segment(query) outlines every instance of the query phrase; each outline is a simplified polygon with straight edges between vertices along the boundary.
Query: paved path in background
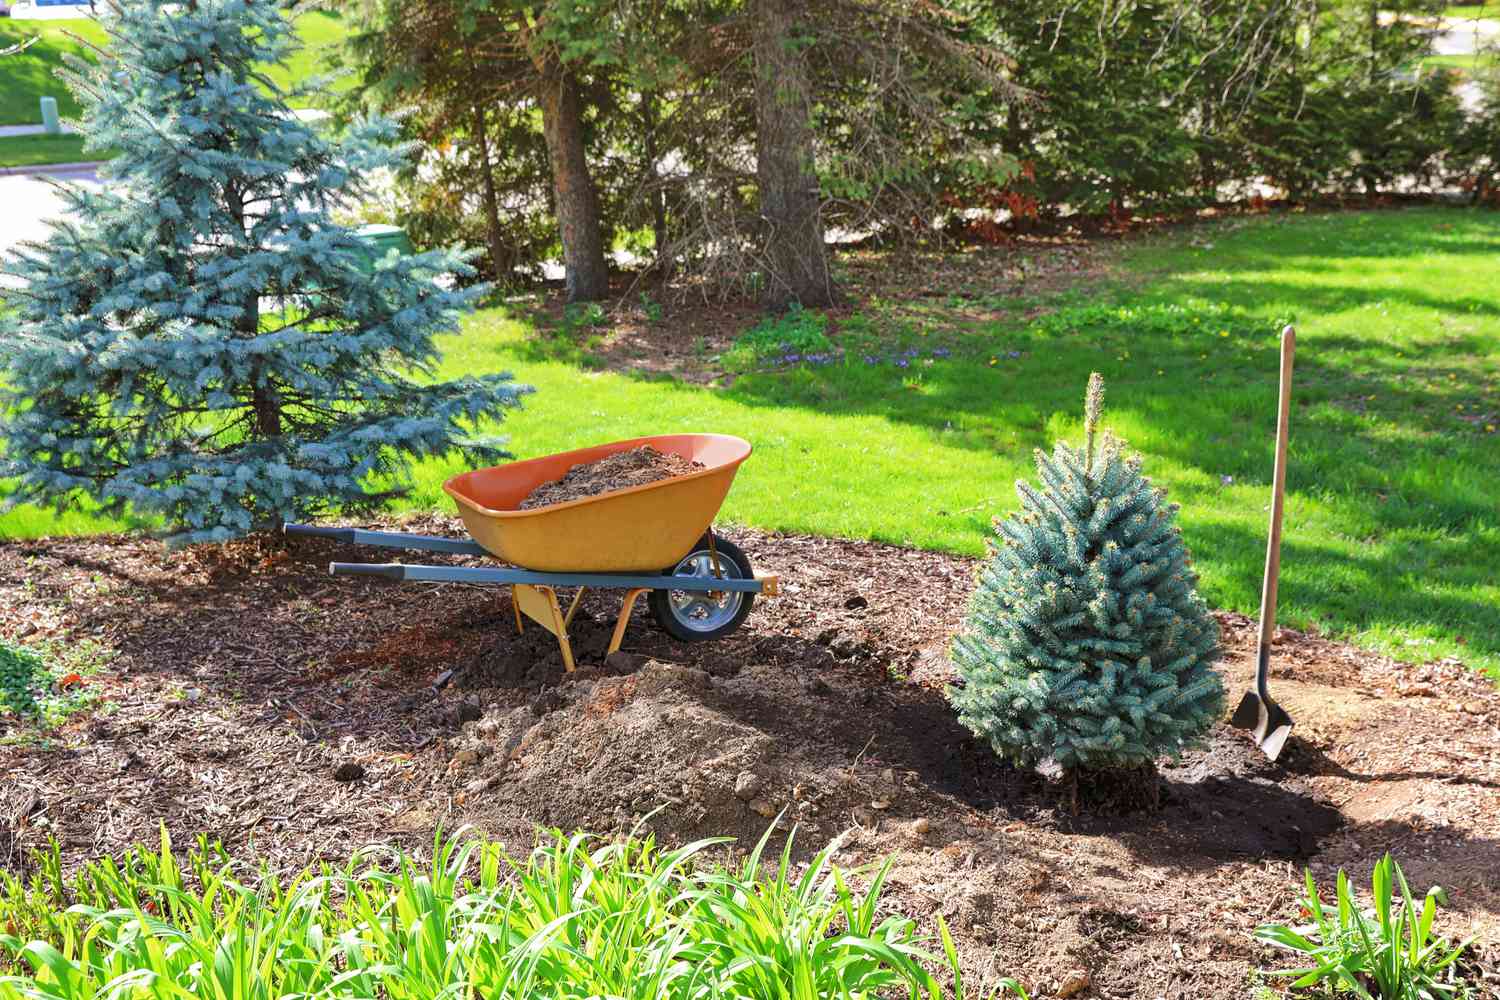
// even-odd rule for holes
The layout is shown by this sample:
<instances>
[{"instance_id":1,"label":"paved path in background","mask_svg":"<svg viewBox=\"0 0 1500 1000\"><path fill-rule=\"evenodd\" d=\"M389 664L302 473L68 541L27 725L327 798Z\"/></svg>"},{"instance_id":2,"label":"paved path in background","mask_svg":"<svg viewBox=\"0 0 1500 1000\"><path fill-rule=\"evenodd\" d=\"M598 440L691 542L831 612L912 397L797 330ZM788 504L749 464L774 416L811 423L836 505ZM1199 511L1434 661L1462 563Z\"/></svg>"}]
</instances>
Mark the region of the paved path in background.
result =
<instances>
[{"instance_id":1,"label":"paved path in background","mask_svg":"<svg viewBox=\"0 0 1500 1000\"><path fill-rule=\"evenodd\" d=\"M16 136L38 135L45 134L45 126L37 124L38 125L0 125L0 138ZM69 132L74 131L66 123L60 123L60 127L63 132Z\"/></svg>"},{"instance_id":2,"label":"paved path in background","mask_svg":"<svg viewBox=\"0 0 1500 1000\"><path fill-rule=\"evenodd\" d=\"M62 214L65 202L47 178L97 185L99 180L92 166L59 168L42 168L43 172L0 177L0 207L3 211L4 222L0 224L0 253L22 242L44 238L50 232L45 221Z\"/></svg>"},{"instance_id":3,"label":"paved path in background","mask_svg":"<svg viewBox=\"0 0 1500 1000\"><path fill-rule=\"evenodd\" d=\"M1439 20L1439 27L1433 38L1433 52L1439 55L1464 55L1473 54L1486 45L1500 44L1500 21L1489 20L1444 18Z\"/></svg>"}]
</instances>

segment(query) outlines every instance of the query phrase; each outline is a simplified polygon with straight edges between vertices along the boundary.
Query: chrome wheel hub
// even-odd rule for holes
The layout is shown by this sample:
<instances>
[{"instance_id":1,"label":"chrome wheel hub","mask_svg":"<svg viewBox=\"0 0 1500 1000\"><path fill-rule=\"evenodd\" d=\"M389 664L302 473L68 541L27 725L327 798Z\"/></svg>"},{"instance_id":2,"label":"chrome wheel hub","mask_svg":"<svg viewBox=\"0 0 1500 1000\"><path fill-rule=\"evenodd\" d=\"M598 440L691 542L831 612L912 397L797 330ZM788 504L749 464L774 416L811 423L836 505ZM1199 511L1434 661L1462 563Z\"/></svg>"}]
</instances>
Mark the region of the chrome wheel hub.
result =
<instances>
[{"instance_id":1,"label":"chrome wheel hub","mask_svg":"<svg viewBox=\"0 0 1500 1000\"><path fill-rule=\"evenodd\" d=\"M674 618L686 628L698 632L711 632L731 622L739 612L745 598L743 592L725 591L712 591L708 592L671 590L669 594L669 603ZM684 558L673 571L673 575L709 579L715 578L712 555L706 550L699 550ZM734 564L721 554L718 560L722 578L733 575Z\"/></svg>"}]
</instances>

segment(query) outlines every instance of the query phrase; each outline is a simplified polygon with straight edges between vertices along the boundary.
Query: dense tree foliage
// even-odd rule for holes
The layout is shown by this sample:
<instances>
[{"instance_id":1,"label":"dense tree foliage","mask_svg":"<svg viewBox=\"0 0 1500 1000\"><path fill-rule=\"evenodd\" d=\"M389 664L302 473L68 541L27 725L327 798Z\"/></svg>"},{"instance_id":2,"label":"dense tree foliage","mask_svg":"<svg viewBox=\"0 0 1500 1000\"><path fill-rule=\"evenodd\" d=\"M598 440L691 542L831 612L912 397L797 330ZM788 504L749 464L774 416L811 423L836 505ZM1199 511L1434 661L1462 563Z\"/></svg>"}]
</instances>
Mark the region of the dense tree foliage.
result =
<instances>
[{"instance_id":1,"label":"dense tree foliage","mask_svg":"<svg viewBox=\"0 0 1500 1000\"><path fill-rule=\"evenodd\" d=\"M452 331L479 289L452 289L445 276L469 270L462 253L450 250L374 260L352 230L332 217L368 193L363 178L402 159L389 122L361 120L336 140L300 121L258 68L283 57L292 43L290 26L277 7L247 0L199 0L184 10L162 0L129 0L108 23L112 50L99 65L78 63L72 82L85 109L83 126L91 148L121 151L102 171L106 186L62 188L71 210L48 238L7 261L6 311L0 315L0 475L15 478L13 499L62 505L87 497L106 507L159 517L187 541L217 540L337 507L347 510L376 504L400 479L410 457L460 452L479 462L504 456L498 441L467 436L478 422L499 419L521 391L504 375L435 383L424 376L436 358L435 335Z\"/></svg>"},{"instance_id":2,"label":"dense tree foliage","mask_svg":"<svg viewBox=\"0 0 1500 1000\"><path fill-rule=\"evenodd\" d=\"M401 211L422 239L462 233L488 247L491 271L502 279L521 275L549 256L564 259L572 299L604 295L607 250L624 247L648 273L696 278L689 287L760 295L772 304L825 302L835 296L824 241L855 238L930 241L955 230L984 233L1034 217L1091 216L1172 210L1278 190L1296 198L1344 192L1370 193L1464 175L1475 183L1494 155L1453 96L1453 74L1421 64L1429 44L1423 17L1441 9L1436 0L836 0L814 5L760 0L346 0L360 13L354 51L362 82L356 101L414 109L407 127L430 147L401 185Z\"/></svg>"}]
</instances>

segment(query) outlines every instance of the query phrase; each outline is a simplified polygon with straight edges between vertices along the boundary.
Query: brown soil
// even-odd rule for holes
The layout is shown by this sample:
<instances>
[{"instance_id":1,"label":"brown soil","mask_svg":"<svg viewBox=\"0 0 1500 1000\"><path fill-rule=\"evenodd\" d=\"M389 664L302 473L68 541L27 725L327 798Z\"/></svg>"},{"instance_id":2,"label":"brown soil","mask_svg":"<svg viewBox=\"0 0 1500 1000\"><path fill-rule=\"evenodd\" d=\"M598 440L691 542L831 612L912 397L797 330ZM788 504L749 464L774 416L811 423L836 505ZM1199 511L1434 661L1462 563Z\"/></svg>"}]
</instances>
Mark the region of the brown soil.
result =
<instances>
[{"instance_id":1,"label":"brown soil","mask_svg":"<svg viewBox=\"0 0 1500 1000\"><path fill-rule=\"evenodd\" d=\"M616 453L598 461L573 466L561 479L542 484L532 491L520 504L520 509L532 509L590 497L617 490L644 485L703 469L703 464L675 454L664 453L648 444L633 449Z\"/></svg>"},{"instance_id":2,"label":"brown soil","mask_svg":"<svg viewBox=\"0 0 1500 1000\"><path fill-rule=\"evenodd\" d=\"M1277 634L1275 693L1298 723L1280 763L1268 763L1240 732L1217 726L1207 747L1164 769L1160 810L1070 813L1058 789L1002 764L955 722L942 693L951 676L944 652L972 585L973 562L882 545L729 531L761 569L783 575L783 597L759 602L742 631L716 644L678 644L637 613L621 656L601 665L619 594L592 592L574 621L575 650L586 667L565 677L554 641L538 628L515 635L508 598L492 590L327 578L325 562L371 555L316 539L284 549L264 540L170 554L151 541L114 538L0 543L0 638L95 640L116 654L97 684L114 709L0 753L0 866L24 868L26 849L58 836L74 861L154 837L162 819L181 843L201 831L277 865L345 855L353 845L382 840L429 848L433 830L468 823L517 845L540 823L613 832L644 824L670 843L725 833L751 843L774 821L797 826L797 858L841 834L840 862L853 866L894 854L889 903L920 919L948 918L971 978L1013 973L1042 997L1086 971L1095 997L1244 997L1252 969L1275 961L1248 936L1260 921L1297 918L1295 893L1304 864L1325 884L1341 866L1363 882L1381 852L1393 850L1416 889L1440 881L1453 899L1439 920L1447 934L1479 936L1475 967L1500 976L1500 692L1456 661L1409 666L1306 634ZM1221 614L1228 654L1222 668L1235 699L1253 670L1254 623ZM451 520L404 523L406 529L456 534Z\"/></svg>"}]
</instances>

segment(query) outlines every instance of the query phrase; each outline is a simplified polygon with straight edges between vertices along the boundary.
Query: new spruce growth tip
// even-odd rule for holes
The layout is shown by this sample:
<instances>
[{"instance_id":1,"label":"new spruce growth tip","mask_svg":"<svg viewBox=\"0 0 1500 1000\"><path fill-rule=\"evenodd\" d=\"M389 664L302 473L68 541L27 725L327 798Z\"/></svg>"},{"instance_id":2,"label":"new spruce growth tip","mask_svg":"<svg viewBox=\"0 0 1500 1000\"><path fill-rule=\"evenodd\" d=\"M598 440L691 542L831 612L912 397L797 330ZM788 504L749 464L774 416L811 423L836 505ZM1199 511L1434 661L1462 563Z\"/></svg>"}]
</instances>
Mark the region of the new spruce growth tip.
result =
<instances>
[{"instance_id":1,"label":"new spruce growth tip","mask_svg":"<svg viewBox=\"0 0 1500 1000\"><path fill-rule=\"evenodd\" d=\"M1139 767L1192 746L1222 713L1224 689L1212 666L1220 654L1218 626L1196 591L1197 580L1175 519L1177 507L1141 473L1140 458L1124 454L1121 443L1106 431L1096 439L1103 401L1103 380L1097 373L1090 377L1085 404L1085 444L1081 451L1059 441L1051 455L1035 452L1039 485L1018 481L1021 509L997 525L998 547L980 573L965 629L955 638L951 654L963 681L949 693L961 721L1003 756L1025 766L1052 764L1067 770Z\"/></svg>"}]
</instances>

